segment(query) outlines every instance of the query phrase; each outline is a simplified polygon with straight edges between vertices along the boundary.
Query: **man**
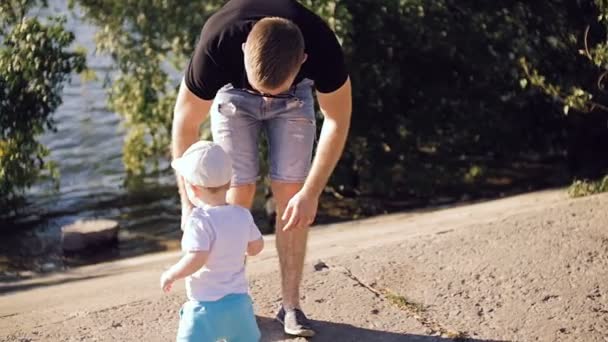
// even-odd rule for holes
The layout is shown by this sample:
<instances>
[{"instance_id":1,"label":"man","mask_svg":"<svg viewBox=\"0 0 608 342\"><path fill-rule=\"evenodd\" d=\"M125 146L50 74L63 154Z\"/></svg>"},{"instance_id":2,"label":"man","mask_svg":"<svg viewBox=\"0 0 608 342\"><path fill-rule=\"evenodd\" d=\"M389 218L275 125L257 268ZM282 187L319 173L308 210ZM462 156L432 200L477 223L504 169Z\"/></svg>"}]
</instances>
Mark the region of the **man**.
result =
<instances>
[{"instance_id":1,"label":"man","mask_svg":"<svg viewBox=\"0 0 608 342\"><path fill-rule=\"evenodd\" d=\"M200 126L210 111L213 139L225 149L232 158L234 175L228 197L228 202L248 208L252 206L258 174L258 139L260 131L264 130L269 142L271 188L277 205L276 242L280 263L283 304L277 316L287 334L302 336L313 336L314 332L300 307L299 294L309 226L313 223L317 210L319 198L343 150L350 123L351 111L351 87L341 48L334 34L323 20L294 0L231 0L205 23L194 54L186 70L178 95L173 119L172 146L173 157L178 158L192 144L198 140ZM313 83L324 119L315 157L311 163L312 151L316 135L313 90ZM185 193L182 180L177 176L182 203L182 226L192 206Z\"/></svg>"}]
</instances>

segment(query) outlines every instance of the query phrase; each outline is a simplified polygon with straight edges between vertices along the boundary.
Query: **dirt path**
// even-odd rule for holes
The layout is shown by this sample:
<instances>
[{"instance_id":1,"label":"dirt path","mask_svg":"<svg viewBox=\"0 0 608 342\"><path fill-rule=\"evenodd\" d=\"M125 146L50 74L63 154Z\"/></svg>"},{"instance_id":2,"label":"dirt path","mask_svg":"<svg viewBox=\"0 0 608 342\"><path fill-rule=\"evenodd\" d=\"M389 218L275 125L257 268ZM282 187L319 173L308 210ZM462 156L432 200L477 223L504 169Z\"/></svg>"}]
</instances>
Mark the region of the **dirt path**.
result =
<instances>
[{"instance_id":1,"label":"dirt path","mask_svg":"<svg viewBox=\"0 0 608 342\"><path fill-rule=\"evenodd\" d=\"M467 336L472 340L608 341L608 194L573 200L569 199L560 191L547 191L442 210L384 216L372 219L315 228L311 238L303 288L303 306L316 323L320 333L316 341L444 341ZM164 253L75 269L67 273L21 282L0 284L0 340L5 341L169 341L174 339L178 310L184 299L182 281L173 295L163 296L158 289L158 277L161 271L177 259L178 253ZM286 339L272 319L280 298L276 256L270 236L267 250L248 264L252 291L264 341L280 341Z\"/></svg>"}]
</instances>

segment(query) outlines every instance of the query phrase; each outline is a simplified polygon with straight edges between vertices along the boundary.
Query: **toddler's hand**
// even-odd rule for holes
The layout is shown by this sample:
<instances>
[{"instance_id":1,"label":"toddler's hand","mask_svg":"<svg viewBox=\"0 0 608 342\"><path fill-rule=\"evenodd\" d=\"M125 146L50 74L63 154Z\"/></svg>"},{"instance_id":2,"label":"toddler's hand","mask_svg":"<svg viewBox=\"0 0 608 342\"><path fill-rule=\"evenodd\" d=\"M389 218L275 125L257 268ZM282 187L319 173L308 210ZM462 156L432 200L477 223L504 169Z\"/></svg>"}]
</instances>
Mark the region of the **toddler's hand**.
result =
<instances>
[{"instance_id":1,"label":"toddler's hand","mask_svg":"<svg viewBox=\"0 0 608 342\"><path fill-rule=\"evenodd\" d=\"M169 273L169 271L165 271L161 276L160 281L160 286L162 290L166 293L170 292L172 288L174 281Z\"/></svg>"}]
</instances>

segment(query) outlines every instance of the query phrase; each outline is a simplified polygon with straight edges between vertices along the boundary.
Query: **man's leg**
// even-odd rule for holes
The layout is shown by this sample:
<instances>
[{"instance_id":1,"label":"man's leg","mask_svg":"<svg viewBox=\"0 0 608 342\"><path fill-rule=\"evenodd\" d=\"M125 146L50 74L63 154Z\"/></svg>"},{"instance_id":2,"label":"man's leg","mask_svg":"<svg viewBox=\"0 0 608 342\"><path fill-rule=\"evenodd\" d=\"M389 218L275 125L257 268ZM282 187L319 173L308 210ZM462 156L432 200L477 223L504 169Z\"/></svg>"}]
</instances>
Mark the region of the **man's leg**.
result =
<instances>
[{"instance_id":1,"label":"man's leg","mask_svg":"<svg viewBox=\"0 0 608 342\"><path fill-rule=\"evenodd\" d=\"M299 292L307 244L308 228L301 228L295 229L285 232L282 229L286 222L281 219L283 213L289 200L302 188L302 184L292 183L284 183L273 181L271 185L276 204L277 217L276 220L276 246L279 258L281 274L283 305L286 309L300 308L299 297Z\"/></svg>"},{"instance_id":2,"label":"man's leg","mask_svg":"<svg viewBox=\"0 0 608 342\"><path fill-rule=\"evenodd\" d=\"M283 306L277 315L277 319L283 323L286 334L301 336L312 336L316 333L311 329L310 322L300 308L300 286L307 244L308 228L297 228L284 233L283 228L286 223L281 218L289 202L297 192L301 190L310 169L316 132L314 102L312 94L312 81L304 80L295 88L294 97L282 101L278 100L274 102L273 110L266 112L268 118L264 122L269 143L271 187L276 204L276 244L280 262L282 292L283 298Z\"/></svg>"},{"instance_id":3,"label":"man's leg","mask_svg":"<svg viewBox=\"0 0 608 342\"><path fill-rule=\"evenodd\" d=\"M286 222L280 219L288 202L302 187L302 183L288 183L272 182L272 188L275 196L277 207L276 232L276 245L279 257L281 276L282 296L283 304L277 315L277 319L283 324L284 330L287 334L298 336L310 337L315 335L315 331L312 328L310 322L303 312L300 308L300 287L307 245L308 227L295 229L285 232L282 229Z\"/></svg>"},{"instance_id":4,"label":"man's leg","mask_svg":"<svg viewBox=\"0 0 608 342\"><path fill-rule=\"evenodd\" d=\"M261 99L252 96L248 96L243 92L231 87L226 87L219 91L211 110L211 128L214 141L222 146L232 159L233 171L232 185L227 195L227 202L250 209L253 203L258 172L258 143L261 121L257 120L255 115Z\"/></svg>"},{"instance_id":5,"label":"man's leg","mask_svg":"<svg viewBox=\"0 0 608 342\"><path fill-rule=\"evenodd\" d=\"M256 184L246 184L238 186L231 187L227 194L227 202L234 205L238 205L246 208L251 209L254 199L256 188Z\"/></svg>"}]
</instances>

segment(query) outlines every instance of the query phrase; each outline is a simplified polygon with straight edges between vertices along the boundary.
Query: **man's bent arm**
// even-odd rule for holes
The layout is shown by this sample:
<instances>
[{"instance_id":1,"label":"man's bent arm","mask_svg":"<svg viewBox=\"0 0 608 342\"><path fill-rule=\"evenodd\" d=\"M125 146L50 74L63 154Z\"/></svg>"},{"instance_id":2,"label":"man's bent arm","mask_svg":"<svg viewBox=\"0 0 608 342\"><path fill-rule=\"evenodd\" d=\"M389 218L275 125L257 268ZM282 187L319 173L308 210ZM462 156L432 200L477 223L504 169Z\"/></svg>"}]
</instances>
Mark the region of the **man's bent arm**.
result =
<instances>
[{"instance_id":1,"label":"man's bent arm","mask_svg":"<svg viewBox=\"0 0 608 342\"><path fill-rule=\"evenodd\" d=\"M322 192L328 181L338 161L342 154L349 131L352 109L352 93L350 79L347 79L344 85L334 92L326 94L321 93L317 93L317 97L321 110L324 115L324 120L314 160L311 169L304 186L303 190L308 193L318 197Z\"/></svg>"},{"instance_id":2,"label":"man's bent arm","mask_svg":"<svg viewBox=\"0 0 608 342\"><path fill-rule=\"evenodd\" d=\"M207 117L213 101L202 100L190 91L182 79L177 97L174 113L172 127L172 137L171 150L173 159L180 157L185 151L189 147L194 143L199 140L200 134L200 126ZM183 217L192 209L192 205L189 200L186 193L182 177L177 174L177 181L182 207L182 230L184 222Z\"/></svg>"}]
</instances>

